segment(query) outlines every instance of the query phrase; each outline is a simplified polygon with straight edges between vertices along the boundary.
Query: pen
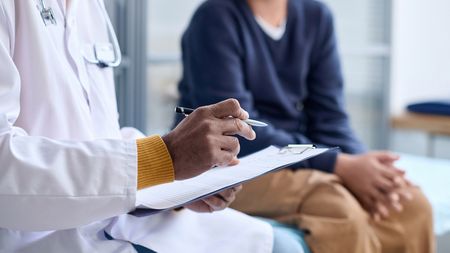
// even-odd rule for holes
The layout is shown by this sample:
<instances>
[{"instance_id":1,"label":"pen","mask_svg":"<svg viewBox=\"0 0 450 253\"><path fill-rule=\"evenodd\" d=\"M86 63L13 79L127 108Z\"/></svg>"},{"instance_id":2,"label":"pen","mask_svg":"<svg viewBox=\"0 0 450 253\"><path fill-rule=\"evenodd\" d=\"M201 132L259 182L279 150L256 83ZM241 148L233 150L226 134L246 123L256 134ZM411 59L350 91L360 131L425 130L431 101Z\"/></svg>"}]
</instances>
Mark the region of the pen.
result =
<instances>
[{"instance_id":1,"label":"pen","mask_svg":"<svg viewBox=\"0 0 450 253\"><path fill-rule=\"evenodd\" d=\"M251 119L246 119L248 120L242 120L249 125L257 127L265 127L269 125L263 122ZM194 109L182 107L176 107L175 110L176 113L180 113L186 115L186 116L190 114L194 111Z\"/></svg>"}]
</instances>

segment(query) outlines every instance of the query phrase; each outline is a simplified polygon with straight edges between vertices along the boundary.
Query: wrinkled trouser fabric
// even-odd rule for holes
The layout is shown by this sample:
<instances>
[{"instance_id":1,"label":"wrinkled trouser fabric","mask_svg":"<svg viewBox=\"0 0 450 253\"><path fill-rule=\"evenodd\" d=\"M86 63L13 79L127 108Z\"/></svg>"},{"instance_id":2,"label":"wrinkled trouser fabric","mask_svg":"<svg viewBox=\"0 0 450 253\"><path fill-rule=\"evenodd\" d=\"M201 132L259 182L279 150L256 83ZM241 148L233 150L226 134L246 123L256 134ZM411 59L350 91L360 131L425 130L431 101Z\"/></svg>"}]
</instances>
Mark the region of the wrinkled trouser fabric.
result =
<instances>
[{"instance_id":1,"label":"wrinkled trouser fabric","mask_svg":"<svg viewBox=\"0 0 450 253\"><path fill-rule=\"evenodd\" d=\"M333 174L328 174L313 170L284 170L272 173L247 183L231 207L249 214L269 218L288 224L293 224L309 232L305 238L313 253L430 253L435 252L435 244L432 224L432 212L430 204L418 188L410 187L415 199L404 203L405 209L400 213L391 210L391 217L380 222L373 221L351 193L343 185L339 178Z\"/></svg>"}]
</instances>

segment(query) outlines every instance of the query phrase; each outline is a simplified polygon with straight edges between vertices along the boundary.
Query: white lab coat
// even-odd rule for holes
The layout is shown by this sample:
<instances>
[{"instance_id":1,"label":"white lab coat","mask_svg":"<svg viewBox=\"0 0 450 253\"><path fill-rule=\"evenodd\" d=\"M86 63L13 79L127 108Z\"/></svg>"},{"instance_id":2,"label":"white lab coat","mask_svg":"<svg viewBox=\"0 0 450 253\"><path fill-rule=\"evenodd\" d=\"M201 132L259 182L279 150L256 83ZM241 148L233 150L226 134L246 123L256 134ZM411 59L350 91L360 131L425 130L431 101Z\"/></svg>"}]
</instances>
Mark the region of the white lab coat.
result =
<instances>
[{"instance_id":1,"label":"white lab coat","mask_svg":"<svg viewBox=\"0 0 450 253\"><path fill-rule=\"evenodd\" d=\"M92 54L92 45L97 42L109 42L106 26L103 2L96 0L72 0L72 5L66 16L65 0L45 0L46 4L52 8L58 22L56 26L45 26L37 7L38 0L0 0L0 245L0 252L135 252L129 241L153 248L160 252L270 252L272 248L272 230L268 225L232 210L210 214L198 214L190 211L170 212L142 218L135 217L125 214L135 208L136 184L136 147L134 139L143 135L134 129L119 129L112 70L108 68L102 69L83 60L81 51ZM106 240L103 235L105 230L118 240Z\"/></svg>"}]
</instances>

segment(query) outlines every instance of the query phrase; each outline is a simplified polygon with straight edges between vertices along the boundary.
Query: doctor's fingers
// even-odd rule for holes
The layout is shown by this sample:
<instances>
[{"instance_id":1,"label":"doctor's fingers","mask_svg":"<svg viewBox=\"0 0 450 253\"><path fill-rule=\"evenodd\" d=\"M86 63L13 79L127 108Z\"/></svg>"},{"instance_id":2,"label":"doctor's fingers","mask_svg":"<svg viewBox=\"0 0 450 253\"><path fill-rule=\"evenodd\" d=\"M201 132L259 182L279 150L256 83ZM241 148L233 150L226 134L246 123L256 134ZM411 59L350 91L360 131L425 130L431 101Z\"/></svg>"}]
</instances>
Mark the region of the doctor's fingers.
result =
<instances>
[{"instance_id":1,"label":"doctor's fingers","mask_svg":"<svg viewBox=\"0 0 450 253\"><path fill-rule=\"evenodd\" d=\"M239 162L239 161L236 155L228 151L222 150L220 151L218 151L216 156L212 159L214 159L214 166L224 167L227 166L233 166L238 164Z\"/></svg>"},{"instance_id":2,"label":"doctor's fingers","mask_svg":"<svg viewBox=\"0 0 450 253\"><path fill-rule=\"evenodd\" d=\"M240 144L238 138L231 136L220 136L217 141L217 145L219 145L220 149L229 152L235 156L237 156L240 151Z\"/></svg>"},{"instance_id":3,"label":"doctor's fingers","mask_svg":"<svg viewBox=\"0 0 450 253\"><path fill-rule=\"evenodd\" d=\"M224 135L239 135L247 139L248 140L253 140L256 138L256 134L252 127L243 121L237 118L224 118L226 119L222 119L221 130Z\"/></svg>"},{"instance_id":4,"label":"doctor's fingers","mask_svg":"<svg viewBox=\"0 0 450 253\"><path fill-rule=\"evenodd\" d=\"M213 195L202 200L207 204L208 204L210 208L214 211L219 211L224 209L228 207L231 203L219 195Z\"/></svg>"},{"instance_id":5,"label":"doctor's fingers","mask_svg":"<svg viewBox=\"0 0 450 253\"><path fill-rule=\"evenodd\" d=\"M216 104L210 106L212 113L215 117L220 118L232 117L242 119L248 119L249 115L248 114L245 110L241 108L240 103L235 99L228 99L223 101Z\"/></svg>"},{"instance_id":6,"label":"doctor's fingers","mask_svg":"<svg viewBox=\"0 0 450 253\"><path fill-rule=\"evenodd\" d=\"M239 141L236 137L228 136L216 136L215 138L211 137L210 142L210 149L206 152L209 156L215 166L228 166L235 165L239 163L237 156L240 151L240 146Z\"/></svg>"},{"instance_id":7,"label":"doctor's fingers","mask_svg":"<svg viewBox=\"0 0 450 253\"><path fill-rule=\"evenodd\" d=\"M217 194L218 195L224 199L226 201L230 203L234 201L237 193L242 189L242 186L239 187L241 188L236 187L228 189L225 190Z\"/></svg>"},{"instance_id":8,"label":"doctor's fingers","mask_svg":"<svg viewBox=\"0 0 450 253\"><path fill-rule=\"evenodd\" d=\"M192 203L184 206L186 208L196 212L203 213L210 213L214 211L204 200L199 200L197 201Z\"/></svg>"}]
</instances>

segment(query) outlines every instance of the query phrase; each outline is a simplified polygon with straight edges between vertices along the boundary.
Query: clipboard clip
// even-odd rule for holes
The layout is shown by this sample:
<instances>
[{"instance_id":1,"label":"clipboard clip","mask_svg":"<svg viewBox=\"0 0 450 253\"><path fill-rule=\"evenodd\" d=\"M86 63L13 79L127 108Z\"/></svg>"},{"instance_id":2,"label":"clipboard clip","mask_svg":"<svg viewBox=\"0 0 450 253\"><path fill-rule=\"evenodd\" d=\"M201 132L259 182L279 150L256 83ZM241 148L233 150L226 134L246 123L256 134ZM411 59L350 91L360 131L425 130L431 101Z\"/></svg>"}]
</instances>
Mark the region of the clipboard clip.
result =
<instances>
[{"instance_id":1,"label":"clipboard clip","mask_svg":"<svg viewBox=\"0 0 450 253\"><path fill-rule=\"evenodd\" d=\"M288 144L290 145L280 148L279 154L285 154L289 152L289 153L296 154L302 154L308 150L317 148L316 147L316 146L312 144Z\"/></svg>"}]
</instances>

